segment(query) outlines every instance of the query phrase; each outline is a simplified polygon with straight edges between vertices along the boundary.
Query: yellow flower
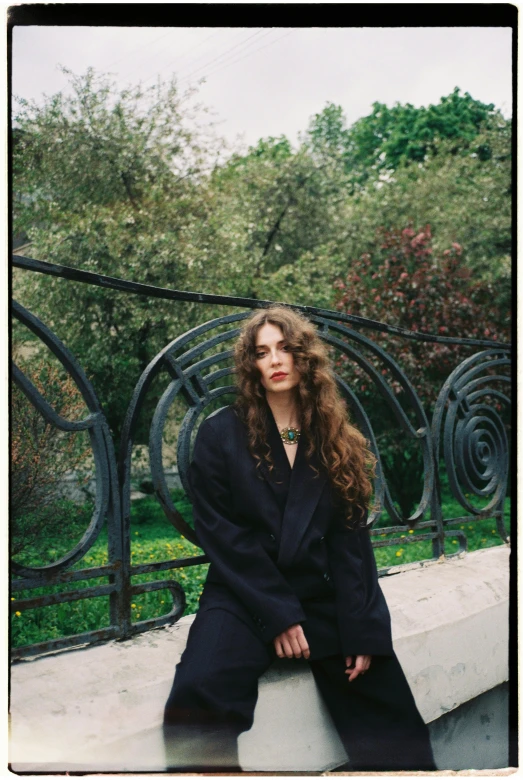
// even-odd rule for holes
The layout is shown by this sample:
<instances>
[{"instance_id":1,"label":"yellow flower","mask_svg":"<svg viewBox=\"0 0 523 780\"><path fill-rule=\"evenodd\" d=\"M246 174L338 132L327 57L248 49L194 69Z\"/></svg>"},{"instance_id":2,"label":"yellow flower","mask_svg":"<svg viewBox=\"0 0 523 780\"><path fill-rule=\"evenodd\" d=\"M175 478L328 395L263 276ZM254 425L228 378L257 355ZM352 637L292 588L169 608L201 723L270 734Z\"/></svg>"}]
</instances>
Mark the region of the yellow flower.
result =
<instances>
[{"instance_id":1,"label":"yellow flower","mask_svg":"<svg viewBox=\"0 0 523 780\"><path fill-rule=\"evenodd\" d=\"M471 524L468 528L470 529L468 530L472 530L473 528L473 527Z\"/></svg>"},{"instance_id":2,"label":"yellow flower","mask_svg":"<svg viewBox=\"0 0 523 780\"><path fill-rule=\"evenodd\" d=\"M396 552L396 557L400 557L402 555L403 551L402 549L401 549Z\"/></svg>"},{"instance_id":3,"label":"yellow flower","mask_svg":"<svg viewBox=\"0 0 523 780\"><path fill-rule=\"evenodd\" d=\"M20 611L16 611L15 613L16 617L20 617L21 616L21 612Z\"/></svg>"},{"instance_id":4,"label":"yellow flower","mask_svg":"<svg viewBox=\"0 0 523 780\"><path fill-rule=\"evenodd\" d=\"M487 541L486 538L484 538L480 540L482 541L480 542L486 542Z\"/></svg>"},{"instance_id":5,"label":"yellow flower","mask_svg":"<svg viewBox=\"0 0 523 780\"><path fill-rule=\"evenodd\" d=\"M136 616L137 620L140 616L140 613L137 613Z\"/></svg>"},{"instance_id":6,"label":"yellow flower","mask_svg":"<svg viewBox=\"0 0 523 780\"><path fill-rule=\"evenodd\" d=\"M462 529L463 531L464 527L463 525L459 527L461 528L459 529Z\"/></svg>"},{"instance_id":7,"label":"yellow flower","mask_svg":"<svg viewBox=\"0 0 523 780\"><path fill-rule=\"evenodd\" d=\"M457 544L457 540L452 540L453 545L454 544Z\"/></svg>"},{"instance_id":8,"label":"yellow flower","mask_svg":"<svg viewBox=\"0 0 523 780\"><path fill-rule=\"evenodd\" d=\"M11 601L15 601L15 597L11 597Z\"/></svg>"},{"instance_id":9,"label":"yellow flower","mask_svg":"<svg viewBox=\"0 0 523 780\"><path fill-rule=\"evenodd\" d=\"M414 532L413 528L412 530L411 528L408 532L409 534L413 534Z\"/></svg>"},{"instance_id":10,"label":"yellow flower","mask_svg":"<svg viewBox=\"0 0 523 780\"><path fill-rule=\"evenodd\" d=\"M131 608L134 608L132 609L136 608L136 604L132 603L131 606Z\"/></svg>"},{"instance_id":11,"label":"yellow flower","mask_svg":"<svg viewBox=\"0 0 523 780\"><path fill-rule=\"evenodd\" d=\"M163 600L161 600L161 604L164 604L166 602Z\"/></svg>"},{"instance_id":12,"label":"yellow flower","mask_svg":"<svg viewBox=\"0 0 523 780\"><path fill-rule=\"evenodd\" d=\"M136 531L135 534L136 535L138 536L139 534L140 533Z\"/></svg>"},{"instance_id":13,"label":"yellow flower","mask_svg":"<svg viewBox=\"0 0 523 780\"><path fill-rule=\"evenodd\" d=\"M405 534L401 534L400 537L401 538L405 538Z\"/></svg>"},{"instance_id":14,"label":"yellow flower","mask_svg":"<svg viewBox=\"0 0 523 780\"><path fill-rule=\"evenodd\" d=\"M496 530L492 530L492 534L495 535L497 533Z\"/></svg>"}]
</instances>

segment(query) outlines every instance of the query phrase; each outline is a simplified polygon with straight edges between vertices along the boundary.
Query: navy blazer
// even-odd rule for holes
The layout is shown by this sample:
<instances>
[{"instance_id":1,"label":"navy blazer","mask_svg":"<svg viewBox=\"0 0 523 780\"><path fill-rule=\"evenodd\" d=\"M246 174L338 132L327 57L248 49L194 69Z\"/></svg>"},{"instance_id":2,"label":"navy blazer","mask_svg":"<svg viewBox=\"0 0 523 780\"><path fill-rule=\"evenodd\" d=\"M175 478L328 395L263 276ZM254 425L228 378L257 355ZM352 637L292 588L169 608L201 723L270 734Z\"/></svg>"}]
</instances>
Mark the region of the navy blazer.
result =
<instances>
[{"instance_id":1,"label":"navy blazer","mask_svg":"<svg viewBox=\"0 0 523 780\"><path fill-rule=\"evenodd\" d=\"M210 415L200 424L188 477L192 488L195 529L201 544L211 563L200 603L202 609L221 607L252 623L265 642L269 642L292 624L301 623L307 638L308 605L324 601L333 605L334 618L327 630L338 634L336 638L344 655L393 655L389 612L378 581L375 559L367 528L351 531L347 527L329 480L314 458L308 463L305 454L305 440L300 441L291 474L287 500L283 512L277 499L277 479L264 464L259 468L247 445L247 431L233 406L227 406ZM267 405L268 440L275 464L287 457L271 411Z\"/></svg>"}]
</instances>

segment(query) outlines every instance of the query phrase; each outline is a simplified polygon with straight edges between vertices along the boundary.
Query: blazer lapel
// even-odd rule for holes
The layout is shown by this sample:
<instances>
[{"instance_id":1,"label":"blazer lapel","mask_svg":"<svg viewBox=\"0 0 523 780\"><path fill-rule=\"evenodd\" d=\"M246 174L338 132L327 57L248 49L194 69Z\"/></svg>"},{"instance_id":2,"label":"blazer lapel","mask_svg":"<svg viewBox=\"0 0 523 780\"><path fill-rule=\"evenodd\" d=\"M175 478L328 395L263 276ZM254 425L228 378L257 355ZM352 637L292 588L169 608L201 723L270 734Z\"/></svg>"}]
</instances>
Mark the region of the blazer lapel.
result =
<instances>
[{"instance_id":1,"label":"blazer lapel","mask_svg":"<svg viewBox=\"0 0 523 780\"><path fill-rule=\"evenodd\" d=\"M278 559L278 565L285 567L290 566L305 534L327 480L322 471L315 471L305 457L306 441L302 438L299 443L297 452L292 471L288 496L283 518L281 537ZM317 467L317 459L313 457L312 462Z\"/></svg>"},{"instance_id":2,"label":"blazer lapel","mask_svg":"<svg viewBox=\"0 0 523 780\"><path fill-rule=\"evenodd\" d=\"M270 446L273 469L269 472L269 468L263 459L259 468L262 471L265 481L275 496L279 496L286 488L285 484L289 478L290 467L278 429L270 408L268 406L266 411L267 429L267 442Z\"/></svg>"}]
</instances>

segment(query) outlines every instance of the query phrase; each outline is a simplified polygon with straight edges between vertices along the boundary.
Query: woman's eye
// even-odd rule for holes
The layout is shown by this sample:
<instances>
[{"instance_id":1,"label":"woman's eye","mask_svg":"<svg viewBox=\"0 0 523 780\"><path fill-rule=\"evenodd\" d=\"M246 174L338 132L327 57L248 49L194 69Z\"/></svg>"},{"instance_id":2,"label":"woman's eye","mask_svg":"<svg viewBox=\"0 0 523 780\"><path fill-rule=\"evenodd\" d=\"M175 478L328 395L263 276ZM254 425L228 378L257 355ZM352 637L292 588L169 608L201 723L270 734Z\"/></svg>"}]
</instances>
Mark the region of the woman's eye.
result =
<instances>
[{"instance_id":1,"label":"woman's eye","mask_svg":"<svg viewBox=\"0 0 523 780\"><path fill-rule=\"evenodd\" d=\"M260 359L264 357L266 353L264 352L258 352L260 353L256 353L256 359Z\"/></svg>"}]
</instances>

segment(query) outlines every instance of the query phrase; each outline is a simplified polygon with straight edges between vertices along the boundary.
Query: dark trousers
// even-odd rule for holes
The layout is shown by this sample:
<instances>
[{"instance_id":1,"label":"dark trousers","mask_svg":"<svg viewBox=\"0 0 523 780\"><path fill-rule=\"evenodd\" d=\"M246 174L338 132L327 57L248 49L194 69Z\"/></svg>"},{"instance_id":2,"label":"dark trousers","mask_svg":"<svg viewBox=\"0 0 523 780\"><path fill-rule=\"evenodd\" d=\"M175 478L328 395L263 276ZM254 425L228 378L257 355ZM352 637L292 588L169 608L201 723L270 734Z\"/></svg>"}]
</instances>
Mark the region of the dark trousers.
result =
<instances>
[{"instance_id":1,"label":"dark trousers","mask_svg":"<svg viewBox=\"0 0 523 780\"><path fill-rule=\"evenodd\" d=\"M253 628L233 614L221 609L206 609L198 613L190 630L186 648L177 667L173 686L165 708L164 729L167 767L175 771L229 771L238 769L237 737L252 726L258 691L258 679L276 658L272 645L264 644ZM428 730L419 713L404 674L396 657L373 657L370 670L348 683L343 657L333 657L309 661L316 682L347 752L351 771L435 770Z\"/></svg>"}]
</instances>

